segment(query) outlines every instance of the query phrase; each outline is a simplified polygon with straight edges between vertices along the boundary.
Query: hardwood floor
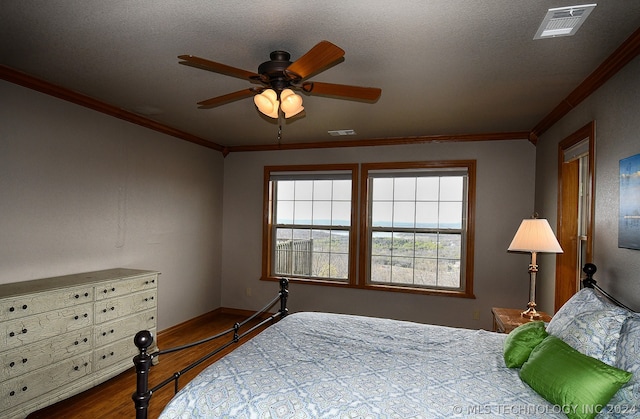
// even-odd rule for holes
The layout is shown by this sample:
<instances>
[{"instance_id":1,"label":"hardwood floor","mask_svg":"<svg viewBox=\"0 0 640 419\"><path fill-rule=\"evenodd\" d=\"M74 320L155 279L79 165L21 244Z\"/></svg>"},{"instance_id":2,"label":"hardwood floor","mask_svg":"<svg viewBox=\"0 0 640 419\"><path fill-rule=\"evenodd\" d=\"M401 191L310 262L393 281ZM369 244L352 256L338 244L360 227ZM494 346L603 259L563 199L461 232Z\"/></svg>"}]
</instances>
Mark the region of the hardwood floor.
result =
<instances>
[{"instance_id":1,"label":"hardwood floor","mask_svg":"<svg viewBox=\"0 0 640 419\"><path fill-rule=\"evenodd\" d=\"M92 419L105 418L135 418L134 404L131 397L135 390L135 369L132 362L131 369L87 391L30 414L27 418L59 419L82 418ZM248 317L245 312L231 311L214 311L159 333L158 340L161 348L167 349L214 335L230 328L236 323ZM150 389L173 374L212 350L223 345L231 339L226 337L219 342L211 342L186 351L160 356L160 362L151 369L149 384ZM151 399L148 418L153 419L157 418L164 407L174 395L173 382L154 393ZM207 366L239 346L235 344L181 376L179 383L181 388ZM253 335L260 333L256 330Z\"/></svg>"}]
</instances>

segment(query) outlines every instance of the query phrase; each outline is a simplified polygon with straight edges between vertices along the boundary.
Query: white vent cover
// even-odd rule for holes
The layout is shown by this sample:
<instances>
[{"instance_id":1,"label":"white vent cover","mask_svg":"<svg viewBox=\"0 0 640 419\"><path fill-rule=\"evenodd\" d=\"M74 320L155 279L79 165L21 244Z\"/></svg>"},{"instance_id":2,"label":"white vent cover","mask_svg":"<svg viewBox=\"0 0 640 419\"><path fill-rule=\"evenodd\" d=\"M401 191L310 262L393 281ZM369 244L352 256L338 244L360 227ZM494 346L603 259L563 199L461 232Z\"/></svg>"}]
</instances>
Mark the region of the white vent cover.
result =
<instances>
[{"instance_id":1,"label":"white vent cover","mask_svg":"<svg viewBox=\"0 0 640 419\"><path fill-rule=\"evenodd\" d=\"M550 37L569 36L574 35L594 8L596 7L596 4L588 4L586 5L571 6L549 9L533 39L541 39Z\"/></svg>"},{"instance_id":2,"label":"white vent cover","mask_svg":"<svg viewBox=\"0 0 640 419\"><path fill-rule=\"evenodd\" d=\"M334 136L345 136L356 135L356 134L355 130L351 129L346 129L342 130L332 130L328 131L329 135Z\"/></svg>"}]
</instances>

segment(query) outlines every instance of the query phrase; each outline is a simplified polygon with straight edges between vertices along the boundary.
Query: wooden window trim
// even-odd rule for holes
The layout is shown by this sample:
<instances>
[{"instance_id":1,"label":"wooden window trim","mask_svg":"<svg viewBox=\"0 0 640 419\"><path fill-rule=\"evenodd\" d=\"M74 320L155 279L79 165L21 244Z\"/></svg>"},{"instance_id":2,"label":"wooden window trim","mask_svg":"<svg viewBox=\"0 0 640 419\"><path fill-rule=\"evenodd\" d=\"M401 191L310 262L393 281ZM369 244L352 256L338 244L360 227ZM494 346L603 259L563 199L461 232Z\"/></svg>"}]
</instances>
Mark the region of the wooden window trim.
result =
<instances>
[{"instance_id":1,"label":"wooden window trim","mask_svg":"<svg viewBox=\"0 0 640 419\"><path fill-rule=\"evenodd\" d=\"M450 161L432 161L353 164L284 165L264 166L263 183L263 225L262 268L261 280L274 281L279 278L271 275L272 265L271 255L273 239L272 210L273 192L270 186L270 172L293 171L318 171L347 170L352 172L352 192L351 225L349 251L349 280L341 283L330 280L291 278L292 282L306 284L347 288L445 296L464 298L475 298L473 291L475 224L476 181L476 160L454 160ZM368 175L369 170L425 168L453 168L462 167L467 169L468 181L467 210L467 228L466 233L464 290L417 288L406 286L390 286L382 284L367 284L366 269L368 247L367 232L368 207L367 203Z\"/></svg>"},{"instance_id":2,"label":"wooden window trim","mask_svg":"<svg viewBox=\"0 0 640 419\"><path fill-rule=\"evenodd\" d=\"M359 274L358 287L364 289L446 296L468 298L474 298L473 289L474 245L475 195L475 182L476 160L456 160L454 161L430 161L383 163L370 163L362 164L360 172L360 229ZM398 285L373 284L369 283L367 266L370 252L368 236L369 232L368 221L370 216L368 203L369 193L369 172L379 170L401 170L420 169L459 168L467 168L468 184L467 207L467 224L465 250L465 273L462 279L465 287L461 290L457 290L433 288L421 288Z\"/></svg>"}]
</instances>

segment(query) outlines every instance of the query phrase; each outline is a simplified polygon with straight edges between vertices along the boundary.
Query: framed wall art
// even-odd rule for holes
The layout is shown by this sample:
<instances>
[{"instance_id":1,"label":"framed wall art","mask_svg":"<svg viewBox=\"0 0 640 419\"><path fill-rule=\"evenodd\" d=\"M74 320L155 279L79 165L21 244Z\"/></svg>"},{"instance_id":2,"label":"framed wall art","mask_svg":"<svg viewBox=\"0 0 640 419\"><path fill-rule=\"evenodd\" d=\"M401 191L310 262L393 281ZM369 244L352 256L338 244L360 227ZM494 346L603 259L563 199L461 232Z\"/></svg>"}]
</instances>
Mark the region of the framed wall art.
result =
<instances>
[{"instance_id":1,"label":"framed wall art","mask_svg":"<svg viewBox=\"0 0 640 419\"><path fill-rule=\"evenodd\" d=\"M618 247L640 250L640 154L620 160L620 195L619 218Z\"/></svg>"}]
</instances>

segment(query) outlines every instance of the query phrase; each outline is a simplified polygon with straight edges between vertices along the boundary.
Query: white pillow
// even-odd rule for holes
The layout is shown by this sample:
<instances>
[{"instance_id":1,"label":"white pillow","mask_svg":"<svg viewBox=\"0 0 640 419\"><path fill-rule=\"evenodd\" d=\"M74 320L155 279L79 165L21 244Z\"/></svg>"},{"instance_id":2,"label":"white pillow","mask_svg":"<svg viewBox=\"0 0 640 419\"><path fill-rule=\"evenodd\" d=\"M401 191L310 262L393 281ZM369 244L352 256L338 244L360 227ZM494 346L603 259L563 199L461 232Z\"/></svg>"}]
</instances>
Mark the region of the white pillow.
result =
<instances>
[{"instance_id":1,"label":"white pillow","mask_svg":"<svg viewBox=\"0 0 640 419\"><path fill-rule=\"evenodd\" d=\"M617 346L616 363L616 367L632 373L632 377L614 396L608 404L616 406L610 409L614 413L620 413L619 417L632 417L633 413L640 414L640 314L636 313L627 318L622 327L619 341Z\"/></svg>"},{"instance_id":2,"label":"white pillow","mask_svg":"<svg viewBox=\"0 0 640 419\"><path fill-rule=\"evenodd\" d=\"M578 292L568 301L564 304L552 318L547 328L548 333L561 339L578 351L613 366L616 361L616 349L623 323L630 314L627 310L617 306L607 300L591 288L584 288Z\"/></svg>"}]
</instances>

